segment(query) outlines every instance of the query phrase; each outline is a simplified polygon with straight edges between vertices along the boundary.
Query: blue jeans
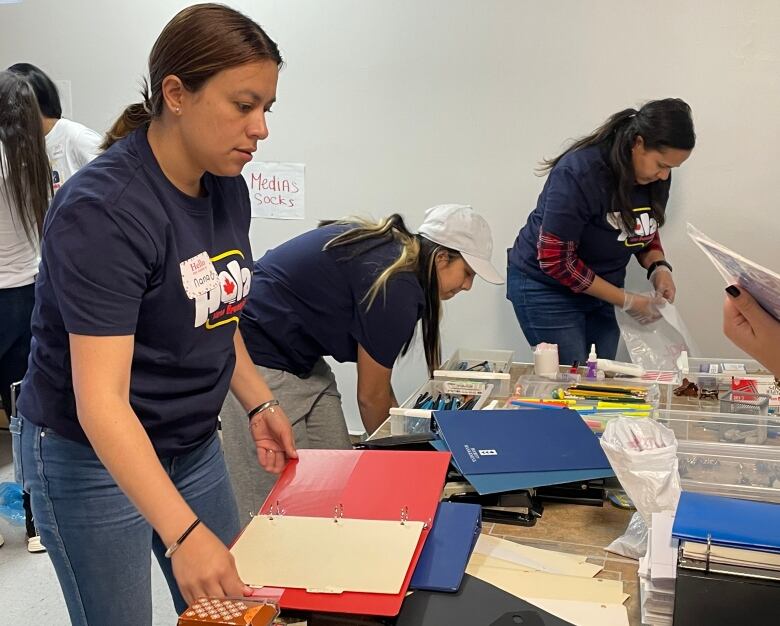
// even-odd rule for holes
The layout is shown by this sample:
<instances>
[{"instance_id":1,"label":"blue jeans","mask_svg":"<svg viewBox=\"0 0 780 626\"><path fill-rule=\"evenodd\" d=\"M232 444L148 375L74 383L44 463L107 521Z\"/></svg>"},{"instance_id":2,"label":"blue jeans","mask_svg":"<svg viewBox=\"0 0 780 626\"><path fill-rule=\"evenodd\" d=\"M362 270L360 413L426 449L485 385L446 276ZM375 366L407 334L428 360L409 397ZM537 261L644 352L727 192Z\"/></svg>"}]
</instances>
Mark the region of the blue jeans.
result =
<instances>
[{"instance_id":1,"label":"blue jeans","mask_svg":"<svg viewBox=\"0 0 780 626\"><path fill-rule=\"evenodd\" d=\"M36 426L21 416L13 417L11 426L17 479L32 496L32 508L42 541L52 561L62 589L72 624L78 626L129 624L143 626L152 624L151 580L151 552L155 554L168 583L177 612L181 613L187 607L172 573L171 560L164 558L165 545L116 483L90 446L65 439L50 429ZM159 459L178 490L201 520L227 545L240 531L237 510L217 433L189 454Z\"/></svg>"},{"instance_id":2,"label":"blue jeans","mask_svg":"<svg viewBox=\"0 0 780 626\"><path fill-rule=\"evenodd\" d=\"M532 347L543 342L558 344L559 361L563 366L578 361L582 364L586 362L591 344L595 344L599 358L615 359L620 336L613 305L584 294L577 294L562 286L558 287L536 281L510 263L507 274L507 297L512 303L518 320L527 340Z\"/></svg>"}]
</instances>

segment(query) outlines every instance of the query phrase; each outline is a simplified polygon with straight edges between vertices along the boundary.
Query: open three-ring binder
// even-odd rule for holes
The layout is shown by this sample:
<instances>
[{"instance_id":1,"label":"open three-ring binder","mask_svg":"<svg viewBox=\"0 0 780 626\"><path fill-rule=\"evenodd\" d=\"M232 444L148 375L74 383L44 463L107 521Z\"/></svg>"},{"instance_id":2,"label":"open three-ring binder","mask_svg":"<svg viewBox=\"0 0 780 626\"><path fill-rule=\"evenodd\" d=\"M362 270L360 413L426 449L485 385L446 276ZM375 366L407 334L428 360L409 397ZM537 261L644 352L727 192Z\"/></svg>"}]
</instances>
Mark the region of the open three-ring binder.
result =
<instances>
[{"instance_id":1,"label":"open three-ring binder","mask_svg":"<svg viewBox=\"0 0 780 626\"><path fill-rule=\"evenodd\" d=\"M252 584L247 576L258 574L257 584L284 589L278 604L282 609L390 616L397 615L434 519L450 460L450 454L437 452L354 450L299 450L299 459L288 464L260 510L231 548L240 574L246 583ZM264 595L264 588L257 588L258 595Z\"/></svg>"},{"instance_id":2,"label":"open three-ring binder","mask_svg":"<svg viewBox=\"0 0 780 626\"><path fill-rule=\"evenodd\" d=\"M673 529L673 536L679 539L678 566L685 569L771 580L780 580L780 534L777 530L780 526L780 504L730 498L709 494L683 492L679 502Z\"/></svg>"}]
</instances>

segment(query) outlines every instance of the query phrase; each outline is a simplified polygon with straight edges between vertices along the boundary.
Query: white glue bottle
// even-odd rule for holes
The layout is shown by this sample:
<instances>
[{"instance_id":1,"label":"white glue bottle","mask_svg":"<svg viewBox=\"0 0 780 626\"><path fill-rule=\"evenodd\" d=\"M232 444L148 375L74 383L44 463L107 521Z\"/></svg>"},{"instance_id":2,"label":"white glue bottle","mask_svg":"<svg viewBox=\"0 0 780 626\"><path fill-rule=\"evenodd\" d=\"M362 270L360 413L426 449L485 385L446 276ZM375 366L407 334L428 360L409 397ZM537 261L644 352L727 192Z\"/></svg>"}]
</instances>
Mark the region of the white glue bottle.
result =
<instances>
[{"instance_id":1,"label":"white glue bottle","mask_svg":"<svg viewBox=\"0 0 780 626\"><path fill-rule=\"evenodd\" d=\"M587 362L587 369L586 378L591 379L597 379L597 357L595 343L590 346L591 347Z\"/></svg>"}]
</instances>

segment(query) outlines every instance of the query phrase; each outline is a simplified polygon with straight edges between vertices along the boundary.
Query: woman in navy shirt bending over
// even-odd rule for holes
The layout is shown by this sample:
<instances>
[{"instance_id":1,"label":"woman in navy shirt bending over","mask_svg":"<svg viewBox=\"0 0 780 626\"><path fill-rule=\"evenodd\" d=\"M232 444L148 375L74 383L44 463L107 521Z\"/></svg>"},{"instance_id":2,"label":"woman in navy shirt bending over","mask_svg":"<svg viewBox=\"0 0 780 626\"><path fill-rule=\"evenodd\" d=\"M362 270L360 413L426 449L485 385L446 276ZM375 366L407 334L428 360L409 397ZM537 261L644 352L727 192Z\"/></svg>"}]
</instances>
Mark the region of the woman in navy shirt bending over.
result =
<instances>
[{"instance_id":1,"label":"woman in navy shirt bending over","mask_svg":"<svg viewBox=\"0 0 780 626\"><path fill-rule=\"evenodd\" d=\"M417 234L411 233L397 213L377 223L348 221L328 222L271 250L256 262L249 297L239 326L249 354L291 420L298 448L342 449L351 447L334 375L322 357L357 363L357 399L365 431L371 433L387 418L390 407L397 405L390 380L396 358L407 351L418 320L422 320L422 340L429 370L437 368L440 357L439 323L442 302L471 287L475 274L496 285L504 281L491 264L492 238L488 223L469 206L443 205L429 209ZM258 471L253 444L242 427L246 417L230 395L221 414L227 460L242 515L257 511L274 478Z\"/></svg>"},{"instance_id":2,"label":"woman in navy shirt bending over","mask_svg":"<svg viewBox=\"0 0 780 626\"><path fill-rule=\"evenodd\" d=\"M207 4L187 7L167 23L149 57L149 89L144 89L144 102L130 106L109 132L104 153L69 179L57 194L45 218L40 269L36 285L31 355L12 429L17 477L31 493L33 514L58 576L73 625L130 624L140 626L152 624L150 557L153 551L166 577L178 612L201 596L240 596L246 592L227 547L241 529L217 433L218 413L230 386L247 410L260 406L250 425L266 469L280 472L287 456L295 456L290 425L282 410L268 405L272 395L250 362L236 325L251 285L250 214L248 191L240 173L259 142L268 136L265 115L275 99L280 55L276 45L255 22L226 6Z\"/></svg>"},{"instance_id":3,"label":"woman in navy shirt bending over","mask_svg":"<svg viewBox=\"0 0 780 626\"><path fill-rule=\"evenodd\" d=\"M533 346L543 342L558 344L560 363L585 362L591 344L596 344L599 357L615 358L620 334L613 309L616 305L644 324L659 318L658 305L674 300L676 288L657 230L664 224L672 171L688 158L696 142L690 107L679 98L647 102L639 110L627 109L612 115L602 127L581 139L556 158L544 162L542 170L550 173L535 207L510 250L507 293L527 340ZM656 296L629 293L623 288L627 264L634 255L645 270Z\"/></svg>"}]
</instances>

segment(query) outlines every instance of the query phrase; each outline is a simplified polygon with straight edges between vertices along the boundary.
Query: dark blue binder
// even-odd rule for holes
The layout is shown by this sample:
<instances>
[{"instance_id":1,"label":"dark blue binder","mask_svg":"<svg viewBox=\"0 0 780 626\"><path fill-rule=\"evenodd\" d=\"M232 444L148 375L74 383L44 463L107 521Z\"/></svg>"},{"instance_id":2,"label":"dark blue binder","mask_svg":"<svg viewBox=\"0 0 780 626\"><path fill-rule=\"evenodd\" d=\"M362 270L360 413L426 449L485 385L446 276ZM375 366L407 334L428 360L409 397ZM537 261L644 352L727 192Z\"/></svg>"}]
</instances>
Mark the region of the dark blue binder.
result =
<instances>
[{"instance_id":1,"label":"dark blue binder","mask_svg":"<svg viewBox=\"0 0 780 626\"><path fill-rule=\"evenodd\" d=\"M440 502L437 511L432 528L425 543L410 583L410 589L437 591L456 592L459 588L468 562L481 529L481 507L475 504Z\"/></svg>"},{"instance_id":2,"label":"dark blue binder","mask_svg":"<svg viewBox=\"0 0 780 626\"><path fill-rule=\"evenodd\" d=\"M569 409L550 410L544 409L531 409L522 411L506 410L481 411L477 414L460 411L437 411L433 413L434 427L453 455L453 460L463 475L598 469L610 469L610 465L595 435L576 412Z\"/></svg>"},{"instance_id":3,"label":"dark blue binder","mask_svg":"<svg viewBox=\"0 0 780 626\"><path fill-rule=\"evenodd\" d=\"M614 472L611 468L599 469L553 471L535 472L516 472L496 474L472 474L467 479L480 495L484 495L567 483L584 481L614 476ZM436 440L429 443L438 451L450 451L442 440Z\"/></svg>"},{"instance_id":4,"label":"dark blue binder","mask_svg":"<svg viewBox=\"0 0 780 626\"><path fill-rule=\"evenodd\" d=\"M712 544L729 547L751 549L780 554L780 504L739 499L700 493L683 492L680 498L673 527L673 537L707 544L709 538Z\"/></svg>"},{"instance_id":5,"label":"dark blue binder","mask_svg":"<svg viewBox=\"0 0 780 626\"><path fill-rule=\"evenodd\" d=\"M458 592L452 594L423 591L415 591L406 597L395 626L514 626L518 624L525 626L573 626L569 623L519 598L481 580L466 574Z\"/></svg>"}]
</instances>

